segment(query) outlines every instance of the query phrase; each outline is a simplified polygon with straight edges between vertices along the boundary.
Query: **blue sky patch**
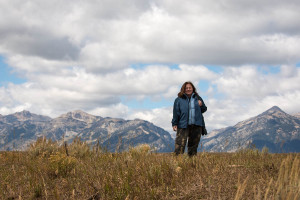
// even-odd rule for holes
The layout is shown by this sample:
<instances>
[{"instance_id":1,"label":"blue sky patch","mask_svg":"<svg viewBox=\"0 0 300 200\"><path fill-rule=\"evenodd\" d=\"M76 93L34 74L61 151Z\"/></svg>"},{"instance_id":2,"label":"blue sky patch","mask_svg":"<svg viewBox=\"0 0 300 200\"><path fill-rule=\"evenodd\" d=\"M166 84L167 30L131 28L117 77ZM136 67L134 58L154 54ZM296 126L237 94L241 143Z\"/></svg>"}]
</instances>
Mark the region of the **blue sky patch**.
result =
<instances>
[{"instance_id":1,"label":"blue sky patch","mask_svg":"<svg viewBox=\"0 0 300 200\"><path fill-rule=\"evenodd\" d=\"M5 62L5 61L4 57L0 56L0 86L6 86L8 83L21 84L27 81L24 79L19 78L17 75L12 72L12 68L8 65Z\"/></svg>"},{"instance_id":2,"label":"blue sky patch","mask_svg":"<svg viewBox=\"0 0 300 200\"><path fill-rule=\"evenodd\" d=\"M211 65L205 65L205 68L206 66L209 70L219 74L223 72L224 70L224 68L219 66Z\"/></svg>"},{"instance_id":3,"label":"blue sky patch","mask_svg":"<svg viewBox=\"0 0 300 200\"><path fill-rule=\"evenodd\" d=\"M130 67L134 69L144 69L149 66L158 65L163 66L167 66L172 69L179 69L179 65L178 64L174 64L158 63L134 63L136 64L131 64Z\"/></svg>"},{"instance_id":4,"label":"blue sky patch","mask_svg":"<svg viewBox=\"0 0 300 200\"><path fill-rule=\"evenodd\" d=\"M279 67L281 66L269 66L265 67L261 66L263 67L258 67L258 69L261 73L266 75L271 74L276 74L280 73L281 68Z\"/></svg>"},{"instance_id":5,"label":"blue sky patch","mask_svg":"<svg viewBox=\"0 0 300 200\"><path fill-rule=\"evenodd\" d=\"M166 99L162 97L158 100L156 101L151 98L147 97L145 99L138 101L140 100L133 99L129 99L123 96L121 98L122 103L123 103L129 107L129 108L138 109L152 109L164 107L168 107L173 106L173 100L171 101ZM176 95L175 93L174 98L175 100Z\"/></svg>"}]
</instances>

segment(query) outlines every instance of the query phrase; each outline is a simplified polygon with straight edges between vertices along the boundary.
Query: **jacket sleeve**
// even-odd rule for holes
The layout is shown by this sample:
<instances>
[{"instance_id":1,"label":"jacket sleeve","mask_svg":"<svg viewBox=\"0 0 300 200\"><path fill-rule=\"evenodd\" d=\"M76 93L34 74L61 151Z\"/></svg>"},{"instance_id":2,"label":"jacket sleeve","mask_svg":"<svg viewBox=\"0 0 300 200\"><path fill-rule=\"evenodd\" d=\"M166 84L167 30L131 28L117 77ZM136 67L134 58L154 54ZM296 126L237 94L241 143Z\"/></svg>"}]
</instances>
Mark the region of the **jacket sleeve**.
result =
<instances>
[{"instance_id":1,"label":"jacket sleeve","mask_svg":"<svg viewBox=\"0 0 300 200\"><path fill-rule=\"evenodd\" d=\"M180 114L180 112L178 102L178 98L176 98L174 102L173 109L173 115L172 122L172 126L178 125Z\"/></svg>"},{"instance_id":2,"label":"jacket sleeve","mask_svg":"<svg viewBox=\"0 0 300 200\"><path fill-rule=\"evenodd\" d=\"M207 111L207 108L202 98L197 94L196 96L198 97L196 98L202 102L202 106L200 106L202 114L203 113Z\"/></svg>"}]
</instances>

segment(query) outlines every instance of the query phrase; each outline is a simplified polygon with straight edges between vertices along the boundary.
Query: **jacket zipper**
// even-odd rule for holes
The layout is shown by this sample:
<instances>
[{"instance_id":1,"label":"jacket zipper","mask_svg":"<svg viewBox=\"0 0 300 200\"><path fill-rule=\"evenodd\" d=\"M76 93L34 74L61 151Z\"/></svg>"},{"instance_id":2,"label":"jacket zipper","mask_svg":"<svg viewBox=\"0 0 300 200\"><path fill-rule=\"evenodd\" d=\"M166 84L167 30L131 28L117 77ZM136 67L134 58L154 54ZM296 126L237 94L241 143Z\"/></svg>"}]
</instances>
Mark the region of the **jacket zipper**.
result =
<instances>
[{"instance_id":1,"label":"jacket zipper","mask_svg":"<svg viewBox=\"0 0 300 200\"><path fill-rule=\"evenodd\" d=\"M188 115L187 120L188 118L187 123L187 127L188 129L189 121L189 113L190 115L189 110L189 108L190 104L189 106L190 100L187 96L188 104Z\"/></svg>"}]
</instances>

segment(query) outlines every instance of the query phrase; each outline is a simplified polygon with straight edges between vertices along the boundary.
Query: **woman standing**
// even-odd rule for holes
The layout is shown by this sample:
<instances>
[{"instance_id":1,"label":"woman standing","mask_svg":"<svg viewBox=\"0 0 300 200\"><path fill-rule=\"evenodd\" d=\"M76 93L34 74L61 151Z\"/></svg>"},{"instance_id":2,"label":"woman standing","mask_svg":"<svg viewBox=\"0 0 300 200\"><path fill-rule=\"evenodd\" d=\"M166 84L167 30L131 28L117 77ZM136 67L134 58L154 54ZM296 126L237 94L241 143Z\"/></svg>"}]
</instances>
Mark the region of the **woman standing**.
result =
<instances>
[{"instance_id":1,"label":"woman standing","mask_svg":"<svg viewBox=\"0 0 300 200\"><path fill-rule=\"evenodd\" d=\"M183 154L185 149L186 143L188 141L187 147L188 149L188 155L192 156L197 154L197 150L204 127L204 120L202 115L207 109L203 100L198 94L194 85L190 82L185 82L182 86L177 98L175 100L173 108L173 117L172 122L173 130L178 132L176 133L175 146L175 155Z\"/></svg>"}]
</instances>

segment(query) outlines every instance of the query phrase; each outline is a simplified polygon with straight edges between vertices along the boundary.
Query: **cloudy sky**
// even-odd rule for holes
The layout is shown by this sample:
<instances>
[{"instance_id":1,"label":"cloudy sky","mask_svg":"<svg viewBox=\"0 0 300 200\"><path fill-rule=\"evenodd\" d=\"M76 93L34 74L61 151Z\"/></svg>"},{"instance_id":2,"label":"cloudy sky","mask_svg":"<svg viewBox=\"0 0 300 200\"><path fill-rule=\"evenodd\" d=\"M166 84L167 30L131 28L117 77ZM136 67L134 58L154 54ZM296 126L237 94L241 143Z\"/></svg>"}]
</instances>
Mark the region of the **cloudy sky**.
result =
<instances>
[{"instance_id":1,"label":"cloudy sky","mask_svg":"<svg viewBox=\"0 0 300 200\"><path fill-rule=\"evenodd\" d=\"M81 110L98 116L130 119L139 118L147 120L171 132L172 105L182 84L186 81L192 81L203 98L208 108L205 118L208 130L234 125L238 122L254 116L276 105L289 114L300 112L300 1L296 0L219 0L211 1L147 0L93 0L89 1L69 0L42 1L38 0L0 0L0 114L5 115L24 110L39 114L55 117L72 110Z\"/></svg>"}]
</instances>

